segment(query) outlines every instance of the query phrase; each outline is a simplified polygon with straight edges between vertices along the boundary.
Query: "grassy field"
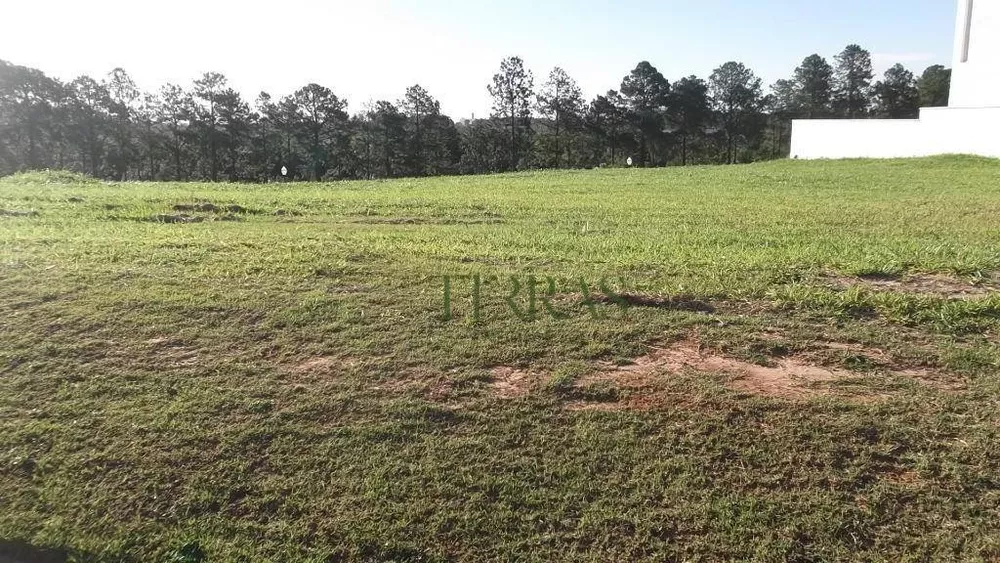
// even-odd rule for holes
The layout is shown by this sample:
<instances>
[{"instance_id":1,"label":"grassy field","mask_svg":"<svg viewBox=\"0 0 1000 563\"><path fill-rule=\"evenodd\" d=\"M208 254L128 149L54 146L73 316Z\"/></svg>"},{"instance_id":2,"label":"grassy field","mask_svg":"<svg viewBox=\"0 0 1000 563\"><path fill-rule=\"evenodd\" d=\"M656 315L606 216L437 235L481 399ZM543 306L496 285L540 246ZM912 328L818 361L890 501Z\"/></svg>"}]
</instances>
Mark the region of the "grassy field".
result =
<instances>
[{"instance_id":1,"label":"grassy field","mask_svg":"<svg viewBox=\"0 0 1000 563\"><path fill-rule=\"evenodd\" d=\"M51 183L44 173L0 180L0 553L24 560L172 561L505 560L999 560L1000 547L1000 279L1000 161L950 157L908 161L780 162L743 166L529 173L481 177L293 185ZM451 318L445 315L445 275L449 277Z\"/></svg>"}]
</instances>

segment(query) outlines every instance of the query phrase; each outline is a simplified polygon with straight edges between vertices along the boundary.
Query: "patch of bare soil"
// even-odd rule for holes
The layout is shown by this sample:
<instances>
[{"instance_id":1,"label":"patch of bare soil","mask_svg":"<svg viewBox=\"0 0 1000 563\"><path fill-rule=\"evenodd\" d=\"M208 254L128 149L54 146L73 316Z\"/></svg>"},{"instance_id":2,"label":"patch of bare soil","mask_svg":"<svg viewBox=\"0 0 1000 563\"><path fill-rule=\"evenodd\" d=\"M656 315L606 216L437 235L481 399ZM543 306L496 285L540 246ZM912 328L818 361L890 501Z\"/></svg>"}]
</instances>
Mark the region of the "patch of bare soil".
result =
<instances>
[{"instance_id":1,"label":"patch of bare soil","mask_svg":"<svg viewBox=\"0 0 1000 563\"><path fill-rule=\"evenodd\" d=\"M170 338L154 338L145 342L151 347L156 359L167 367L172 368L183 368L196 366L199 362L199 357L196 349L185 344L182 341Z\"/></svg>"},{"instance_id":2,"label":"patch of bare soil","mask_svg":"<svg viewBox=\"0 0 1000 563\"><path fill-rule=\"evenodd\" d=\"M575 383L579 389L596 383L609 384L626 392L620 401L573 401L566 406L570 409L603 411L650 408L684 399L675 392L671 394L663 387L663 375L688 371L726 374L728 378L726 385L731 389L757 395L797 400L833 395L844 396L863 401L880 398L881 394L862 395L839 388L836 384L860 382L864 376L852 370L827 365L832 354L851 354L863 359L857 368L865 372L876 368L892 376L907 378L926 386L945 391L958 391L964 385L930 369L894 369L885 351L859 344L831 342L816 343L807 351L772 359L772 365L766 366L724 356L702 346L696 335L664 346L650 346L650 352L627 365L615 365L608 362L599 363L596 371Z\"/></svg>"},{"instance_id":3,"label":"patch of bare soil","mask_svg":"<svg viewBox=\"0 0 1000 563\"><path fill-rule=\"evenodd\" d=\"M497 224L503 223L502 219L494 217L394 217L372 216L366 216L352 221L354 223L362 224L385 225L464 225Z\"/></svg>"},{"instance_id":4,"label":"patch of bare soil","mask_svg":"<svg viewBox=\"0 0 1000 563\"><path fill-rule=\"evenodd\" d=\"M327 293L332 294L339 294L348 295L361 294L370 290L365 286L354 284L347 284L349 285L335 286L331 286L327 287ZM330 274L321 270L316 270L316 276L323 276Z\"/></svg>"},{"instance_id":5,"label":"patch of bare soil","mask_svg":"<svg viewBox=\"0 0 1000 563\"><path fill-rule=\"evenodd\" d=\"M911 469L893 468L893 469L881 475L881 479L889 483L899 486L911 488L919 488L927 482L921 477L919 473Z\"/></svg>"},{"instance_id":6,"label":"patch of bare soil","mask_svg":"<svg viewBox=\"0 0 1000 563\"><path fill-rule=\"evenodd\" d=\"M949 299L967 299L983 297L1000 290L1000 285L988 280L978 281L974 283L952 276L941 274L908 274L904 276L882 275L870 275L855 277L832 275L824 277L827 284L839 289L847 289L853 287L862 287L870 290L925 295Z\"/></svg>"},{"instance_id":7,"label":"patch of bare soil","mask_svg":"<svg viewBox=\"0 0 1000 563\"><path fill-rule=\"evenodd\" d=\"M183 212L218 213L241 214L252 213L252 210L236 204L226 205L218 205L208 202L201 202L190 204L176 204L172 206L174 211Z\"/></svg>"},{"instance_id":8,"label":"patch of bare soil","mask_svg":"<svg viewBox=\"0 0 1000 563\"><path fill-rule=\"evenodd\" d=\"M433 370L414 367L403 368L397 378L380 382L372 386L371 390L386 392L394 394L416 394L430 401L443 404L453 403L455 392L453 382L447 374Z\"/></svg>"},{"instance_id":9,"label":"patch of bare soil","mask_svg":"<svg viewBox=\"0 0 1000 563\"><path fill-rule=\"evenodd\" d=\"M593 377L612 381L626 387L638 387L650 385L659 373L691 370L703 372L725 373L731 376L729 383L731 388L756 394L787 398L804 398L823 394L826 390L813 384L856 378L856 374L847 370L823 367L792 357L780 358L774 368L725 357L704 349L696 338L689 338L663 347L650 347L650 353L635 360L633 364L622 366L606 366Z\"/></svg>"},{"instance_id":10,"label":"patch of bare soil","mask_svg":"<svg viewBox=\"0 0 1000 563\"><path fill-rule=\"evenodd\" d=\"M625 410L643 410L635 405L627 405L621 402L602 402L580 401L572 401L565 404L564 407L567 410L577 412L611 412Z\"/></svg>"},{"instance_id":11,"label":"patch of bare soil","mask_svg":"<svg viewBox=\"0 0 1000 563\"><path fill-rule=\"evenodd\" d=\"M326 373L341 368L344 363L340 358L322 356L310 358L297 364L292 368L293 372L301 374L316 373Z\"/></svg>"},{"instance_id":12,"label":"patch of bare soil","mask_svg":"<svg viewBox=\"0 0 1000 563\"><path fill-rule=\"evenodd\" d=\"M893 370L891 373L896 376L903 377L917 382L925 386L933 388L942 391L958 392L966 389L966 384L963 380L952 377L943 376L942 374L929 369L916 368L912 369Z\"/></svg>"},{"instance_id":13,"label":"patch of bare soil","mask_svg":"<svg viewBox=\"0 0 1000 563\"><path fill-rule=\"evenodd\" d=\"M677 295L669 296L625 293L611 296L598 291L593 291L586 295L579 291L574 291L579 288L571 283L568 288L574 290L563 293L558 293L550 299L553 304L560 306L566 306L584 308L588 303L614 306L622 308L649 308L667 310L693 312L711 314L716 312L716 306L709 302L684 295ZM595 289L591 287L587 291Z\"/></svg>"},{"instance_id":14,"label":"patch of bare soil","mask_svg":"<svg viewBox=\"0 0 1000 563\"><path fill-rule=\"evenodd\" d=\"M682 311L708 313L716 313L715 307L708 302L683 295L665 296L634 294L628 293L617 295L613 298L602 294L594 297L596 302L642 308L652 308Z\"/></svg>"},{"instance_id":15,"label":"patch of bare soil","mask_svg":"<svg viewBox=\"0 0 1000 563\"><path fill-rule=\"evenodd\" d=\"M191 204L177 204L173 206L173 211L186 212L216 212L219 208L214 204L206 202Z\"/></svg>"},{"instance_id":16,"label":"patch of bare soil","mask_svg":"<svg viewBox=\"0 0 1000 563\"><path fill-rule=\"evenodd\" d=\"M39 212L32 210L16 210L0 209L0 216L19 217L35 217L39 215Z\"/></svg>"},{"instance_id":17,"label":"patch of bare soil","mask_svg":"<svg viewBox=\"0 0 1000 563\"><path fill-rule=\"evenodd\" d=\"M533 377L530 372L508 366L497 366L490 370L492 378L490 384L490 388L493 395L499 398L511 399L527 395L530 391Z\"/></svg>"},{"instance_id":18,"label":"patch of bare soil","mask_svg":"<svg viewBox=\"0 0 1000 563\"><path fill-rule=\"evenodd\" d=\"M148 221L163 223L197 223L205 221L207 218L200 216L193 216L182 214L158 214L150 217Z\"/></svg>"}]
</instances>

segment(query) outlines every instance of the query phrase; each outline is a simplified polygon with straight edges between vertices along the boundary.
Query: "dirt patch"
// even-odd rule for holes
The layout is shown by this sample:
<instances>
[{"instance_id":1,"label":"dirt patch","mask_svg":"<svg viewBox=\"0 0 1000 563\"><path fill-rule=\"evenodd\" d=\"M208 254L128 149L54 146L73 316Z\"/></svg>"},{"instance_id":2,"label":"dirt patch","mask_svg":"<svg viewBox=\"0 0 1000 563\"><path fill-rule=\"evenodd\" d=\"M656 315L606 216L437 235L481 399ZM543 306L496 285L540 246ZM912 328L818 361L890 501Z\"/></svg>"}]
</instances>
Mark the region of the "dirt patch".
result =
<instances>
[{"instance_id":1,"label":"dirt patch","mask_svg":"<svg viewBox=\"0 0 1000 563\"><path fill-rule=\"evenodd\" d=\"M567 410L577 412L612 412L624 410L643 410L636 405L627 405L621 402L599 402L577 401L572 401L565 404L564 407Z\"/></svg>"},{"instance_id":2,"label":"dirt patch","mask_svg":"<svg viewBox=\"0 0 1000 563\"><path fill-rule=\"evenodd\" d=\"M781 357L791 355L798 361L809 365L834 366L852 371L860 372L880 370L891 371L897 368L889 354L882 349L857 343L851 343L827 341L817 341L800 348L796 348L794 353L790 351L790 345L776 344L769 347L765 345L758 347L763 351L765 356L777 356Z\"/></svg>"},{"instance_id":3,"label":"dirt patch","mask_svg":"<svg viewBox=\"0 0 1000 563\"><path fill-rule=\"evenodd\" d=\"M396 378L381 381L372 386L370 390L398 394L405 394L418 395L429 401L454 407L462 406L454 402L455 396L455 384L447 374L433 370L417 367L408 367L401 370Z\"/></svg>"},{"instance_id":4,"label":"dirt patch","mask_svg":"<svg viewBox=\"0 0 1000 563\"><path fill-rule=\"evenodd\" d=\"M423 387L422 391L428 399L439 402L448 402L452 399L454 392L454 388L451 382L445 379L438 379L430 382Z\"/></svg>"},{"instance_id":5,"label":"dirt patch","mask_svg":"<svg viewBox=\"0 0 1000 563\"><path fill-rule=\"evenodd\" d=\"M0 216L17 217L35 217L39 216L39 212L34 210L14 210L0 209Z\"/></svg>"},{"instance_id":6,"label":"dirt patch","mask_svg":"<svg viewBox=\"0 0 1000 563\"><path fill-rule=\"evenodd\" d=\"M917 471L911 469L893 468L880 476L881 480L899 486L910 488L918 488L924 486L926 482Z\"/></svg>"},{"instance_id":7,"label":"dirt patch","mask_svg":"<svg viewBox=\"0 0 1000 563\"><path fill-rule=\"evenodd\" d=\"M966 381L956 378L947 376L933 370L917 368L915 369L909 369L895 370L891 372L893 375L906 378L917 382L922 385L936 389L940 391L953 392L957 392L967 389Z\"/></svg>"},{"instance_id":8,"label":"dirt patch","mask_svg":"<svg viewBox=\"0 0 1000 563\"><path fill-rule=\"evenodd\" d=\"M530 372L523 370L507 366L498 366L491 369L490 372L492 379L489 385L492 395L499 398L507 399L511 399L524 396L530 393L532 380L535 379Z\"/></svg>"},{"instance_id":9,"label":"dirt patch","mask_svg":"<svg viewBox=\"0 0 1000 563\"><path fill-rule=\"evenodd\" d=\"M1000 285L991 280L978 280L972 282L944 274L909 274L902 276L882 274L874 274L855 277L831 275L824 277L824 282L838 289L848 289L852 287L860 287L873 291L904 293L918 295L925 295L949 299L966 299L983 297L1000 290Z\"/></svg>"},{"instance_id":10,"label":"dirt patch","mask_svg":"<svg viewBox=\"0 0 1000 563\"><path fill-rule=\"evenodd\" d=\"M499 224L504 222L500 219L495 217L473 218L433 217L386 217L366 216L366 217L353 220L352 223L365 224L398 225L463 225L486 224Z\"/></svg>"},{"instance_id":11,"label":"dirt patch","mask_svg":"<svg viewBox=\"0 0 1000 563\"><path fill-rule=\"evenodd\" d=\"M653 308L693 312L710 313L716 313L716 308L707 302L683 295L669 296L644 295L640 294L622 294L611 297L602 294L594 297L595 301L606 304L613 303L624 306L643 308Z\"/></svg>"},{"instance_id":12,"label":"dirt patch","mask_svg":"<svg viewBox=\"0 0 1000 563\"><path fill-rule=\"evenodd\" d=\"M344 362L339 358L322 356L308 359L295 365L292 369L293 372L302 374L313 373L324 373L336 370L344 366Z\"/></svg>"},{"instance_id":13,"label":"dirt patch","mask_svg":"<svg viewBox=\"0 0 1000 563\"><path fill-rule=\"evenodd\" d=\"M185 368L199 365L199 358L198 351L194 348L177 339L169 338L156 338L145 341L152 349L153 355L157 361L169 368Z\"/></svg>"},{"instance_id":14,"label":"dirt patch","mask_svg":"<svg viewBox=\"0 0 1000 563\"><path fill-rule=\"evenodd\" d=\"M885 394L850 390L850 383L863 383L865 372L876 371L894 377L904 378L941 391L958 391L964 388L964 383L930 369L892 369L890 359L884 351L855 343L823 342L813 343L803 351L782 353L778 358L766 358L768 365L762 365L726 356L703 346L696 334L685 339L661 346L649 346L649 352L624 366L602 361L595 371L574 383L579 390L595 384L609 384L624 391L621 401L572 401L567 404L567 409L606 411L624 409L643 409L687 399L677 392L669 393L664 384L664 376L689 371L727 375L725 385L730 389L750 394L793 400L803 400L823 396L840 396L862 401L880 398ZM835 362L852 367L833 367Z\"/></svg>"},{"instance_id":15,"label":"dirt patch","mask_svg":"<svg viewBox=\"0 0 1000 563\"><path fill-rule=\"evenodd\" d=\"M175 215L165 214L152 215L148 220L151 222L176 224L199 223L205 221L206 217L196 216L192 216L184 214L177 214Z\"/></svg>"},{"instance_id":16,"label":"dirt patch","mask_svg":"<svg viewBox=\"0 0 1000 563\"><path fill-rule=\"evenodd\" d=\"M729 374L730 378L728 384L730 388L751 393L784 398L803 398L824 394L824 389L813 384L856 378L856 374L847 370L817 366L793 357L780 358L774 367L763 366L719 355L703 348L697 338L692 337L663 347L650 346L650 353L636 359L633 364L618 366L603 365L603 370L591 377L600 380L610 380L621 386L635 388L653 385L658 375L663 372L675 373L686 370Z\"/></svg>"},{"instance_id":17,"label":"dirt patch","mask_svg":"<svg viewBox=\"0 0 1000 563\"><path fill-rule=\"evenodd\" d=\"M146 221L162 223L178 223L182 224L189 223L199 223L212 220L216 221L239 222L245 220L244 216L233 213L226 213L218 215L191 215L180 213L182 214L159 214L149 217Z\"/></svg>"},{"instance_id":18,"label":"dirt patch","mask_svg":"<svg viewBox=\"0 0 1000 563\"><path fill-rule=\"evenodd\" d=\"M586 294L575 290L580 287L571 281L564 287L572 291L560 292L548 298L553 304L562 307L573 307L581 309L591 304L596 305L612 306L622 310L633 308L646 308L712 314L717 313L717 306L709 302L684 295L663 296L659 295L626 293L622 294L606 294L602 292L593 292ZM538 279L539 291L544 291L545 279ZM462 259L463 263L475 261Z\"/></svg>"},{"instance_id":19,"label":"dirt patch","mask_svg":"<svg viewBox=\"0 0 1000 563\"><path fill-rule=\"evenodd\" d=\"M179 212L221 213L238 214L244 214L253 213L253 211L242 206L234 204L226 205L218 205L208 202L199 202L201 203L183 204L176 204L172 206L173 210Z\"/></svg>"},{"instance_id":20,"label":"dirt patch","mask_svg":"<svg viewBox=\"0 0 1000 563\"><path fill-rule=\"evenodd\" d=\"M353 295L362 294L368 292L369 288L365 286L353 284L347 284L349 285L337 286L331 286L327 288L327 293L339 295ZM324 270L317 270L315 275L322 277L332 275Z\"/></svg>"},{"instance_id":21,"label":"dirt patch","mask_svg":"<svg viewBox=\"0 0 1000 563\"><path fill-rule=\"evenodd\" d=\"M786 398L805 398L829 393L830 389L812 385L858 378L854 373L846 370L827 368L805 364L791 359L780 361L778 367L766 367L716 358L719 367L712 371L726 371L735 376L728 385L733 389L755 394Z\"/></svg>"},{"instance_id":22,"label":"dirt patch","mask_svg":"<svg viewBox=\"0 0 1000 563\"><path fill-rule=\"evenodd\" d=\"M173 206L173 211L184 212L214 212L218 210L216 205L209 203L197 203L195 204L177 204Z\"/></svg>"},{"instance_id":23,"label":"dirt patch","mask_svg":"<svg viewBox=\"0 0 1000 563\"><path fill-rule=\"evenodd\" d=\"M884 394L868 390L861 384L856 391L850 388L851 383L863 384L866 372L876 372L909 379L940 390L961 390L961 383L943 380L941 374L929 369L890 369L889 357L884 351L855 343L817 342L800 351L783 353L778 357L765 358L767 366L727 356L703 346L696 334L682 340L660 346L649 346L649 352L624 365L604 361L593 364L590 372L577 378L558 394L564 399L564 408L575 411L647 410L667 405L692 402L691 392L669 385L671 376L686 372L723 374L726 387L740 392L789 400L804 400L824 396L838 396L860 401L882 398ZM532 392L536 382L550 379L546 374L507 366L498 366L491 369L490 391L492 396L504 399L523 397ZM838 367L847 360L855 358L857 367Z\"/></svg>"}]
</instances>

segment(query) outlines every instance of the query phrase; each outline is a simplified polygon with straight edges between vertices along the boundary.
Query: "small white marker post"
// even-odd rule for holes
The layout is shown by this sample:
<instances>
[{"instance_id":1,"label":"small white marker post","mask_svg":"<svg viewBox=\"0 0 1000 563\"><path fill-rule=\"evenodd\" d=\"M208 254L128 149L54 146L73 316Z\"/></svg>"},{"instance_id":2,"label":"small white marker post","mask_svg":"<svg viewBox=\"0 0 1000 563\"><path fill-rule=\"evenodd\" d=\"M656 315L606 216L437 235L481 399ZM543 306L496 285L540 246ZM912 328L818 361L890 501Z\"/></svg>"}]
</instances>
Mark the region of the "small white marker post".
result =
<instances>
[{"instance_id":1,"label":"small white marker post","mask_svg":"<svg viewBox=\"0 0 1000 563\"><path fill-rule=\"evenodd\" d=\"M631 167L633 165L633 161L632 157L628 157L626 161L627 166Z\"/></svg>"},{"instance_id":2,"label":"small white marker post","mask_svg":"<svg viewBox=\"0 0 1000 563\"><path fill-rule=\"evenodd\" d=\"M284 166L282 166L280 170L282 177L287 177L287 173L288 171L286 167Z\"/></svg>"}]
</instances>

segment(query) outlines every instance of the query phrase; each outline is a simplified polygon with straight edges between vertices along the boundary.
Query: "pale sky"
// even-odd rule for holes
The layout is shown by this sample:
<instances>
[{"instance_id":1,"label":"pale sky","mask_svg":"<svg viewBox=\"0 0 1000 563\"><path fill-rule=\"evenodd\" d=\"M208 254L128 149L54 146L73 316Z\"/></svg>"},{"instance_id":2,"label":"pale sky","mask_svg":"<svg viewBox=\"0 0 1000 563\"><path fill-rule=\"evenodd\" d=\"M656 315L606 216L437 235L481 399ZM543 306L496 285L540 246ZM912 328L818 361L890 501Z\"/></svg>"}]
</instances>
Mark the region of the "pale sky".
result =
<instances>
[{"instance_id":1,"label":"pale sky","mask_svg":"<svg viewBox=\"0 0 1000 563\"><path fill-rule=\"evenodd\" d=\"M491 105L486 88L504 56L521 56L540 84L553 66L562 66L582 87L587 98L619 86L622 78L641 60L651 61L670 81L693 73L706 78L714 68L731 59L745 63L769 84L790 75L801 59L816 52L830 59L848 43L858 43L872 52L878 73L897 61L919 74L928 64L950 64L956 2L952 0L639 0L624 2L600 0L411 0L282 0L277 2L202 0L0 0L0 59L36 68L65 81L84 73L100 79L115 67L125 68L143 89L152 91L169 81L188 87L204 71L221 71L251 104L262 89L278 98L310 82L321 83L349 102L352 114L374 99L399 100L406 87L419 82L442 102L442 110L454 118L488 115Z\"/></svg>"}]
</instances>

